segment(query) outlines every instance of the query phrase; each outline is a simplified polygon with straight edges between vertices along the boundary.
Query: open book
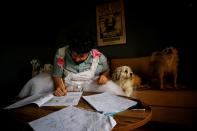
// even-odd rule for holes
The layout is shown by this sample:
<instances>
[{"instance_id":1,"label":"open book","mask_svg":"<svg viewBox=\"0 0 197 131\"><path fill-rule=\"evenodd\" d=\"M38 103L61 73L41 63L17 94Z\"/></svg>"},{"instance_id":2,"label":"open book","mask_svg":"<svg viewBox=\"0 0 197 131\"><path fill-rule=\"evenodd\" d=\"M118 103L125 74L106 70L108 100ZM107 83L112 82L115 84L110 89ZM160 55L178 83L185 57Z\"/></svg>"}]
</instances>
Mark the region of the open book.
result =
<instances>
[{"instance_id":1,"label":"open book","mask_svg":"<svg viewBox=\"0 0 197 131\"><path fill-rule=\"evenodd\" d=\"M129 99L128 98L115 95L105 92L103 93L97 94L95 95L83 96L83 98L99 112L100 112L106 115L112 115L125 110L131 107L136 105L137 103L136 101Z\"/></svg>"},{"instance_id":2,"label":"open book","mask_svg":"<svg viewBox=\"0 0 197 131\"><path fill-rule=\"evenodd\" d=\"M44 106L64 106L73 105L77 105L81 97L82 93L83 92L67 92L67 95L65 96L60 96L62 97L55 96L51 93L47 94L39 94L33 95L18 101L17 102L6 107L3 109L9 109L21 107L26 105L34 103L35 104L39 106L39 107Z\"/></svg>"}]
</instances>

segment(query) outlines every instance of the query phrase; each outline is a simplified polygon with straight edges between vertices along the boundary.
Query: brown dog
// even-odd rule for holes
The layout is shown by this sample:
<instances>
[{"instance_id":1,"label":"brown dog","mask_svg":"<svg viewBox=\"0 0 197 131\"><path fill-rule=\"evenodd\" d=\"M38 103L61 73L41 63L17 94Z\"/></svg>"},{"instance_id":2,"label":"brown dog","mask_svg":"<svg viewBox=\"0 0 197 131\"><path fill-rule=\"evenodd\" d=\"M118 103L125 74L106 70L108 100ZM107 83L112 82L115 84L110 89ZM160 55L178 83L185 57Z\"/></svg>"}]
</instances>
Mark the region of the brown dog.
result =
<instances>
[{"instance_id":1,"label":"brown dog","mask_svg":"<svg viewBox=\"0 0 197 131\"><path fill-rule=\"evenodd\" d=\"M176 89L177 87L177 80L178 64L178 50L176 48L172 47L169 47L164 49L160 52L157 51L152 53L151 60L151 70L152 74L157 75L155 76L159 77L160 89L164 89L164 77L165 77L169 74L173 75L173 85Z\"/></svg>"}]
</instances>

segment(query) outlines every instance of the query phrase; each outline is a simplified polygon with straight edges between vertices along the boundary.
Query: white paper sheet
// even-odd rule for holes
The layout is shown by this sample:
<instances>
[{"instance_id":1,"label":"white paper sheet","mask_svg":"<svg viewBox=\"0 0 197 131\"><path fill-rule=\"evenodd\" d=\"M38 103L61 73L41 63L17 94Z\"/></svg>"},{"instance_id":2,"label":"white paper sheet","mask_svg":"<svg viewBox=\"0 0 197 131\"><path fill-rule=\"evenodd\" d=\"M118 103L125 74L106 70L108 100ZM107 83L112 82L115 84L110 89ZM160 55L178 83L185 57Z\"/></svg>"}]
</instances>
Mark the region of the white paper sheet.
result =
<instances>
[{"instance_id":1,"label":"white paper sheet","mask_svg":"<svg viewBox=\"0 0 197 131\"><path fill-rule=\"evenodd\" d=\"M84 99L98 111L100 112L104 112L102 113L108 115L112 115L114 114L125 110L137 104L137 102L129 99L118 96L105 92L105 93L96 94L96 95L83 96Z\"/></svg>"},{"instance_id":2,"label":"white paper sheet","mask_svg":"<svg viewBox=\"0 0 197 131\"><path fill-rule=\"evenodd\" d=\"M97 112L93 112L82 109L77 108L72 106L68 106L70 107L65 108L50 114L46 116L28 123L35 131L111 131L112 128L116 125L116 121L110 116L106 116Z\"/></svg>"}]
</instances>

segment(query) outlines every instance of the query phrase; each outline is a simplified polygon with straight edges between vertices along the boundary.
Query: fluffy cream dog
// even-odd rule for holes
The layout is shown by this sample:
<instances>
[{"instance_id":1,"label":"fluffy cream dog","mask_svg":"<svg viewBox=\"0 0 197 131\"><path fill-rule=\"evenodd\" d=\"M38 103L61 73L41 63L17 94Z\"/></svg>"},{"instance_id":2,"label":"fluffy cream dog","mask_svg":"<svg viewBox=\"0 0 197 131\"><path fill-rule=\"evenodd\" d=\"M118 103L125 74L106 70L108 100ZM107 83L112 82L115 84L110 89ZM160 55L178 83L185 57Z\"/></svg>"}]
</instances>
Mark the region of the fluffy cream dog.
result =
<instances>
[{"instance_id":1,"label":"fluffy cream dog","mask_svg":"<svg viewBox=\"0 0 197 131\"><path fill-rule=\"evenodd\" d=\"M131 96L133 92L134 87L133 84L134 84L132 80L133 72L129 66L119 66L121 67L117 67L114 71L112 75L112 80L123 89L124 92L127 97L131 97Z\"/></svg>"},{"instance_id":2,"label":"fluffy cream dog","mask_svg":"<svg viewBox=\"0 0 197 131\"><path fill-rule=\"evenodd\" d=\"M33 77L39 74L41 69L41 64L39 60L35 59L31 60L30 62L32 66L32 77Z\"/></svg>"},{"instance_id":3,"label":"fluffy cream dog","mask_svg":"<svg viewBox=\"0 0 197 131\"><path fill-rule=\"evenodd\" d=\"M43 67L40 71L40 74L42 72L46 72L51 73L53 69L53 65L49 64L44 64L44 69Z\"/></svg>"}]
</instances>

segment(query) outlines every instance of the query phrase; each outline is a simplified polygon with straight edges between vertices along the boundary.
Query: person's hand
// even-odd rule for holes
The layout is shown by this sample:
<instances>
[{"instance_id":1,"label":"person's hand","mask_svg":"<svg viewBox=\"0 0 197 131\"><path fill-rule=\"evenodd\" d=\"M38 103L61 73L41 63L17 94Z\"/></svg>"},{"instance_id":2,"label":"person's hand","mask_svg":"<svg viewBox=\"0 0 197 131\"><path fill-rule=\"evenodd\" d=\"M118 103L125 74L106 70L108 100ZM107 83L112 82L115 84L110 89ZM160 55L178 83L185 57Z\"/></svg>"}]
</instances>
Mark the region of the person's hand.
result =
<instances>
[{"instance_id":1,"label":"person's hand","mask_svg":"<svg viewBox=\"0 0 197 131\"><path fill-rule=\"evenodd\" d=\"M106 84L108 80L108 79L105 75L101 75L97 80L97 83L101 85L104 84Z\"/></svg>"},{"instance_id":2,"label":"person's hand","mask_svg":"<svg viewBox=\"0 0 197 131\"><path fill-rule=\"evenodd\" d=\"M55 91L54 94L56 96L65 96L67 93L67 88L63 86L58 86Z\"/></svg>"}]
</instances>

